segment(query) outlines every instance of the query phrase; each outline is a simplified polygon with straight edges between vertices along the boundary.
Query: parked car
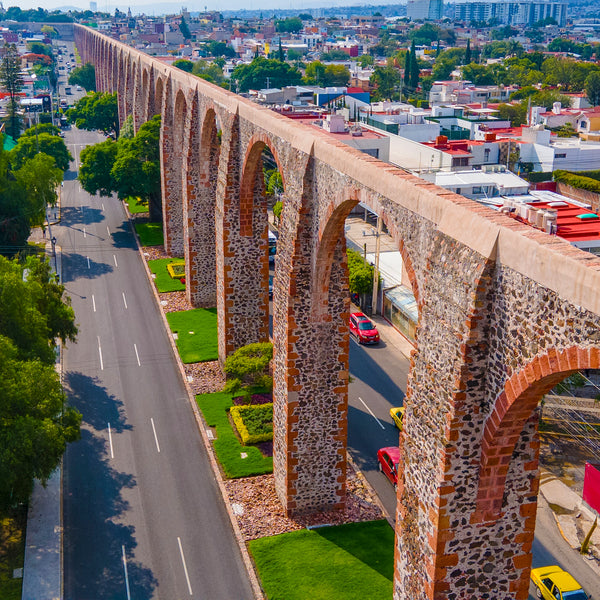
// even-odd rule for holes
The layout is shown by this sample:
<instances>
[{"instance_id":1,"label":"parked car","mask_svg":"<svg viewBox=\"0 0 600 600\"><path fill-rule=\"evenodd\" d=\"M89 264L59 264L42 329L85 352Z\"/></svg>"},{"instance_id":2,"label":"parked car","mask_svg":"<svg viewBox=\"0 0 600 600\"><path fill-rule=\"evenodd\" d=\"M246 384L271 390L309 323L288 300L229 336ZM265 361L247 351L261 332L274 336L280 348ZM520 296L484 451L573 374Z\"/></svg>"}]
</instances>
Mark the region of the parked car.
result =
<instances>
[{"instance_id":1,"label":"parked car","mask_svg":"<svg viewBox=\"0 0 600 600\"><path fill-rule=\"evenodd\" d=\"M397 492L398 472L398 465L400 458L400 451L398 447L385 447L378 450L377 455L379 471L385 474L394 486L394 488Z\"/></svg>"},{"instance_id":2,"label":"parked car","mask_svg":"<svg viewBox=\"0 0 600 600\"><path fill-rule=\"evenodd\" d=\"M590 598L577 581L567 572L557 566L549 566L532 569L530 577L536 588L536 594L538 598L548 600L589 600Z\"/></svg>"},{"instance_id":3,"label":"parked car","mask_svg":"<svg viewBox=\"0 0 600 600\"><path fill-rule=\"evenodd\" d=\"M404 409L405 411L404 407L394 407L390 409L390 415L392 418L395 426L402 432Z\"/></svg>"},{"instance_id":4,"label":"parked car","mask_svg":"<svg viewBox=\"0 0 600 600\"><path fill-rule=\"evenodd\" d=\"M355 335L359 343L366 344L375 344L379 343L380 339L378 331L375 325L361 312L350 313L349 325L351 334Z\"/></svg>"}]
</instances>

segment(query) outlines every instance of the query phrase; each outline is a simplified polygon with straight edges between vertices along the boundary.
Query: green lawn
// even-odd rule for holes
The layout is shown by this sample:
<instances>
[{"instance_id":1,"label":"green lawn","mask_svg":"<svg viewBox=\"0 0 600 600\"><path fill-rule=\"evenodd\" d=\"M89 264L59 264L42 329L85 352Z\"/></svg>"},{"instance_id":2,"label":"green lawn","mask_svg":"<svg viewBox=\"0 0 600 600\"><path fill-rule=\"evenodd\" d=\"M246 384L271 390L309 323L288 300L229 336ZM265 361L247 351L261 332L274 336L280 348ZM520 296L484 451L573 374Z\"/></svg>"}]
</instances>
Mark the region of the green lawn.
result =
<instances>
[{"instance_id":1,"label":"green lawn","mask_svg":"<svg viewBox=\"0 0 600 600\"><path fill-rule=\"evenodd\" d=\"M0 514L0 599L5 600L20 600L22 595L22 578L13 579L13 569L24 567L24 559L26 519L27 511L25 506L8 513Z\"/></svg>"},{"instance_id":2,"label":"green lawn","mask_svg":"<svg viewBox=\"0 0 600 600\"><path fill-rule=\"evenodd\" d=\"M144 213L148 212L148 201L141 201L139 197L128 196L125 202L127 203L129 211L132 214Z\"/></svg>"},{"instance_id":3,"label":"green lawn","mask_svg":"<svg viewBox=\"0 0 600 600\"><path fill-rule=\"evenodd\" d=\"M172 332L177 334L176 344L182 361L184 364L210 361L218 359L217 316L217 308L208 309L199 308L186 311L165 313Z\"/></svg>"},{"instance_id":4,"label":"green lawn","mask_svg":"<svg viewBox=\"0 0 600 600\"><path fill-rule=\"evenodd\" d=\"M196 401L208 425L216 429L216 438L213 443L218 459L227 477L236 478L272 473L273 467L272 457L265 457L255 446L243 446L235 434L229 421L227 411L232 405L232 398L231 394L223 392L198 395ZM247 458L242 458L242 453L246 454Z\"/></svg>"},{"instance_id":5,"label":"green lawn","mask_svg":"<svg viewBox=\"0 0 600 600\"><path fill-rule=\"evenodd\" d=\"M138 223L134 225L142 246L158 246L164 244L164 240L161 223Z\"/></svg>"},{"instance_id":6,"label":"green lawn","mask_svg":"<svg viewBox=\"0 0 600 600\"><path fill-rule=\"evenodd\" d=\"M181 291L185 290L185 284L180 281L180 279L171 277L167 269L167 264L183 260L179 258L168 258L147 261L150 271L156 275L154 281L159 292L164 292Z\"/></svg>"},{"instance_id":7,"label":"green lawn","mask_svg":"<svg viewBox=\"0 0 600 600\"><path fill-rule=\"evenodd\" d=\"M394 532L386 520L298 531L249 541L249 549L255 563L268 600L330 600L336 599L353 600L387 600L392 597L393 585Z\"/></svg>"}]
</instances>

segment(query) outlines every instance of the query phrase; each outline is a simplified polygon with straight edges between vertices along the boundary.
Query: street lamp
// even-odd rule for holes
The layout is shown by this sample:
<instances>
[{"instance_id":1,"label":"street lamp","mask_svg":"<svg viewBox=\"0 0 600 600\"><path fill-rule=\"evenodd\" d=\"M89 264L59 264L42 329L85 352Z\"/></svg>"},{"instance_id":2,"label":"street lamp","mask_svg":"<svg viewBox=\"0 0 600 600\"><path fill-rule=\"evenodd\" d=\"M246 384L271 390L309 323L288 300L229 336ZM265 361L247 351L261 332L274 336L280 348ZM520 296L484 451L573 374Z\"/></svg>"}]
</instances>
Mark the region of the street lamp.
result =
<instances>
[{"instance_id":1,"label":"street lamp","mask_svg":"<svg viewBox=\"0 0 600 600\"><path fill-rule=\"evenodd\" d=\"M52 255L54 259L54 267L57 278L58 278L57 258L56 249L56 244L57 240L55 236L53 236L50 241L51 241L52 247Z\"/></svg>"}]
</instances>

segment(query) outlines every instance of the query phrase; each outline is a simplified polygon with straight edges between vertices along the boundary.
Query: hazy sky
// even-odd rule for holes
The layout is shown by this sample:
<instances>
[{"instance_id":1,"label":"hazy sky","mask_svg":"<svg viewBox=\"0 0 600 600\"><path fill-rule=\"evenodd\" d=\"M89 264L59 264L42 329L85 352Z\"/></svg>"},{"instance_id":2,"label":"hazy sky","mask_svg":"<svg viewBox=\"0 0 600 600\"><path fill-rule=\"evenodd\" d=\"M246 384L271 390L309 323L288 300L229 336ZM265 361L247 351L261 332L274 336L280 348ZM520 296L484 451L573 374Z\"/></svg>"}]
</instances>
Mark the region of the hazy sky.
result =
<instances>
[{"instance_id":1,"label":"hazy sky","mask_svg":"<svg viewBox=\"0 0 600 600\"><path fill-rule=\"evenodd\" d=\"M98 10L114 13L115 8L126 11L130 6L133 13L140 12L136 7L142 7L147 14L167 12L172 13L177 12L182 6L193 12L203 10L205 6L209 10L268 9L296 9L300 11L304 8L361 5L371 4L376 5L405 3L406 0L277 0L193 0L189 1L181 0L175 2L167 0L111 0L97 0ZM2 0L4 8L15 6L25 9L41 7L49 10L57 8L63 9L73 7L81 10L89 9L89 0ZM152 10L148 10L153 4L156 8ZM162 5L165 9L159 10Z\"/></svg>"}]
</instances>

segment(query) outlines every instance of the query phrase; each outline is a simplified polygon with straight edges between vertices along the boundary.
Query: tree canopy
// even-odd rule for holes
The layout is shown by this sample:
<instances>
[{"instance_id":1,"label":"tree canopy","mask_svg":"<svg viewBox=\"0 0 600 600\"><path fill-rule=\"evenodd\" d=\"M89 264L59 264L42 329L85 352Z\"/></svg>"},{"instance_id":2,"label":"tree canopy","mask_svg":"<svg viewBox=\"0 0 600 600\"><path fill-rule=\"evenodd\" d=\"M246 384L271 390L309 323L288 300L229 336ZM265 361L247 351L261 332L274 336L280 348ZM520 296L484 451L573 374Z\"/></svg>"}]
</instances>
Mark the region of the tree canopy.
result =
<instances>
[{"instance_id":1,"label":"tree canopy","mask_svg":"<svg viewBox=\"0 0 600 600\"><path fill-rule=\"evenodd\" d=\"M302 76L299 70L286 63L273 59L267 59L263 57L257 57L249 64L238 65L232 73L232 80L237 81L238 86L237 91L246 92L251 89L262 89L267 87L276 88L300 84L302 80Z\"/></svg>"},{"instance_id":2,"label":"tree canopy","mask_svg":"<svg viewBox=\"0 0 600 600\"><path fill-rule=\"evenodd\" d=\"M173 66L181 70L191 73L194 66L194 64L192 61L185 59L179 59L173 62Z\"/></svg>"},{"instance_id":3,"label":"tree canopy","mask_svg":"<svg viewBox=\"0 0 600 600\"><path fill-rule=\"evenodd\" d=\"M305 71L305 83L323 86L346 86L350 78L350 73L347 67L343 65L325 65L319 61L315 61L307 64Z\"/></svg>"},{"instance_id":4,"label":"tree canopy","mask_svg":"<svg viewBox=\"0 0 600 600\"><path fill-rule=\"evenodd\" d=\"M90 92L79 100L66 114L70 123L74 123L79 129L94 130L99 130L106 134L118 134L119 128L117 94L113 93Z\"/></svg>"},{"instance_id":5,"label":"tree canopy","mask_svg":"<svg viewBox=\"0 0 600 600\"><path fill-rule=\"evenodd\" d=\"M34 478L46 481L58 465L68 442L79 439L81 415L74 409L65 405L66 399L59 376L54 367L55 353L55 338L74 340L77 330L74 323L74 315L68 298L64 298L64 287L56 283L47 262L31 257L23 264L0 257L0 300L3 306L0 317L0 506L4 508L29 500Z\"/></svg>"},{"instance_id":6,"label":"tree canopy","mask_svg":"<svg viewBox=\"0 0 600 600\"><path fill-rule=\"evenodd\" d=\"M7 47L0 63L0 85L4 91L9 94L9 102L7 108L7 116L5 119L7 133L15 139L19 136L21 124L21 120L18 111L19 99L18 95L24 85L24 80L21 74L21 61L16 46L13 44Z\"/></svg>"},{"instance_id":7,"label":"tree canopy","mask_svg":"<svg viewBox=\"0 0 600 600\"><path fill-rule=\"evenodd\" d=\"M72 70L69 76L68 82L72 85L79 85L84 88L88 92L95 92L96 88L95 69L94 65L90 63L87 63L81 67L77 67Z\"/></svg>"},{"instance_id":8,"label":"tree canopy","mask_svg":"<svg viewBox=\"0 0 600 600\"><path fill-rule=\"evenodd\" d=\"M109 140L85 148L81 154L81 163L78 177L83 188L90 194L100 193L104 197L116 192L120 198L135 196L148 201L151 220L158 220L162 217L161 204L160 171L160 116L156 115L149 121L143 124L133 138L123 137L116 142Z\"/></svg>"},{"instance_id":9,"label":"tree canopy","mask_svg":"<svg viewBox=\"0 0 600 600\"><path fill-rule=\"evenodd\" d=\"M72 157L66 146L65 142L61 137L47 133L38 133L37 137L34 132L33 134L20 137L16 145L10 153L11 163L15 169L20 169L27 159L32 159L39 152L43 153L54 158L56 166L64 172L68 169Z\"/></svg>"},{"instance_id":10,"label":"tree canopy","mask_svg":"<svg viewBox=\"0 0 600 600\"><path fill-rule=\"evenodd\" d=\"M276 31L284 33L297 33L303 29L303 23L301 17L290 17L282 20L276 20L275 25Z\"/></svg>"}]
</instances>

